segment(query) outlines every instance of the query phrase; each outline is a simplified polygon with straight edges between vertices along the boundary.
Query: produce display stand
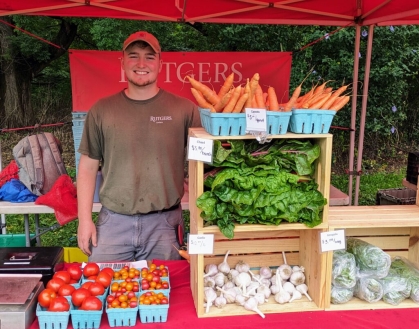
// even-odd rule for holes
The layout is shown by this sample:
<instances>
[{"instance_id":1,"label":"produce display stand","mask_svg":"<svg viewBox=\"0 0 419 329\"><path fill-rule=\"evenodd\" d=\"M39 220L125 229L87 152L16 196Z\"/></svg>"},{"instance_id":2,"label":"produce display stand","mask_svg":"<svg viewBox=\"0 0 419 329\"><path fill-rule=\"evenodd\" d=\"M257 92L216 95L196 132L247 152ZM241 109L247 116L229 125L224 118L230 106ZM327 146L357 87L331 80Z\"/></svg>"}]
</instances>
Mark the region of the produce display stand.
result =
<instances>
[{"instance_id":1,"label":"produce display stand","mask_svg":"<svg viewBox=\"0 0 419 329\"><path fill-rule=\"evenodd\" d=\"M345 236L359 238L371 244L380 248L392 257L397 256L404 257L417 264L419 260L419 204L417 199L415 205L397 205L363 206L331 207L329 210L329 230L345 229ZM369 303L354 297L347 303L336 305L330 303L332 268L333 253L329 252L327 256L327 271L326 275L325 310L355 310L378 309L411 308L419 308L419 304L408 298L396 306L381 301L374 303Z\"/></svg>"},{"instance_id":2,"label":"produce display stand","mask_svg":"<svg viewBox=\"0 0 419 329\"><path fill-rule=\"evenodd\" d=\"M253 313L246 310L242 307L229 304L221 309L211 308L211 312L205 314L204 301L204 266L211 263L220 264L227 250L231 250L227 261L231 265L235 265L240 259L246 261L251 267L276 266L283 264L282 251L286 253L288 263L301 265L305 267L306 281L309 293L313 301L310 301L305 297L292 303L281 305L272 300L258 307L265 313L297 312L325 310L325 290L327 262L327 255L320 252L320 232L327 231L329 206L324 206L323 217L323 223L313 228L309 228L303 224L291 223L282 223L278 226L266 225L237 225L234 231L234 238L230 240L224 237L217 226L204 227L200 212L196 205L196 200L204 191L204 163L200 161L189 160L189 194L190 230L191 234L214 234L214 255L191 255L190 268L190 281L193 298L198 317L208 317L233 316ZM329 202L331 164L332 134L298 134L288 133L283 135L272 135L271 138L308 139L321 147L321 154L315 165L315 179L319 186L319 190ZM247 139L255 139L252 135L240 136L213 136L205 132L204 128L193 128L188 132L191 137L218 140Z\"/></svg>"}]
</instances>

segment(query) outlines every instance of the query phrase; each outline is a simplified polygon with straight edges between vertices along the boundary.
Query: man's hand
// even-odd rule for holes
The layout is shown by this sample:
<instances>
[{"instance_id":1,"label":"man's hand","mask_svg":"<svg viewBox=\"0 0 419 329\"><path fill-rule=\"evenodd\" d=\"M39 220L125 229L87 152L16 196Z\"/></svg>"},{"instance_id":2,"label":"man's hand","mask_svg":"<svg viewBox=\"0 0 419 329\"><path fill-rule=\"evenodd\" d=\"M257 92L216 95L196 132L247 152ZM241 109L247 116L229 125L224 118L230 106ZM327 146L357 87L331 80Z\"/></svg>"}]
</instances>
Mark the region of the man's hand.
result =
<instances>
[{"instance_id":1,"label":"man's hand","mask_svg":"<svg viewBox=\"0 0 419 329\"><path fill-rule=\"evenodd\" d=\"M90 245L90 241L94 247L98 246L97 245L97 239L96 228L94 222L91 220L86 220L80 221L79 219L79 223L77 233L78 241L78 245L82 252L89 256L91 255Z\"/></svg>"}]
</instances>

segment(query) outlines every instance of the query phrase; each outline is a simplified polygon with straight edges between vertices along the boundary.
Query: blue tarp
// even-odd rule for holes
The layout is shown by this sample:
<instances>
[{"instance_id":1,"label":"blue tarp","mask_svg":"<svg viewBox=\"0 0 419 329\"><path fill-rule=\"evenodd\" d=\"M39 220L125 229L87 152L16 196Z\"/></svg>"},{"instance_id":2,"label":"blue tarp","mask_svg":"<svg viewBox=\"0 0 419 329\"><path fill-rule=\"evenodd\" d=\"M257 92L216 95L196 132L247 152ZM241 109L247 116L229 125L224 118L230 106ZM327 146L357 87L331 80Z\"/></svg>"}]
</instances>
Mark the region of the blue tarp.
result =
<instances>
[{"instance_id":1,"label":"blue tarp","mask_svg":"<svg viewBox=\"0 0 419 329\"><path fill-rule=\"evenodd\" d=\"M15 179L11 179L11 180L5 183L0 189L0 201L7 201L16 203L33 202L39 197L28 190L24 184L19 180Z\"/></svg>"}]
</instances>

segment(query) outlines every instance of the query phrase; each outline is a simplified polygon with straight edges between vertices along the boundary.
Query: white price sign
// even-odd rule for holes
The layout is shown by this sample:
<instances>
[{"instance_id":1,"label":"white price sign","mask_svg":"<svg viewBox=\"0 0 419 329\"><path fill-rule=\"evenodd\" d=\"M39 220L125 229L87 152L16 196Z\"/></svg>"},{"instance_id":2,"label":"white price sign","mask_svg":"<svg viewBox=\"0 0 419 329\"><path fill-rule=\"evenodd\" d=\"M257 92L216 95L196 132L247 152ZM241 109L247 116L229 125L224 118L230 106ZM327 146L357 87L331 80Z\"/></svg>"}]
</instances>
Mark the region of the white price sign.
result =
<instances>
[{"instance_id":1,"label":"white price sign","mask_svg":"<svg viewBox=\"0 0 419 329\"><path fill-rule=\"evenodd\" d=\"M188 239L188 253L191 254L213 254L214 244L214 235L212 234L201 234L199 235L189 234Z\"/></svg>"},{"instance_id":2,"label":"white price sign","mask_svg":"<svg viewBox=\"0 0 419 329\"><path fill-rule=\"evenodd\" d=\"M247 108L245 109L246 117L246 131L248 132L253 131L262 132L266 132L267 130L267 123L266 110L264 109L259 109Z\"/></svg>"},{"instance_id":3,"label":"white price sign","mask_svg":"<svg viewBox=\"0 0 419 329\"><path fill-rule=\"evenodd\" d=\"M204 162L208 163L212 163L213 149L213 140L199 138L193 137L189 137L188 150L188 159L191 160L195 160Z\"/></svg>"},{"instance_id":4,"label":"white price sign","mask_svg":"<svg viewBox=\"0 0 419 329\"><path fill-rule=\"evenodd\" d=\"M336 231L322 232L320 234L321 252L331 251L336 250L342 250L346 249L346 245L345 232L344 230L334 230Z\"/></svg>"}]
</instances>

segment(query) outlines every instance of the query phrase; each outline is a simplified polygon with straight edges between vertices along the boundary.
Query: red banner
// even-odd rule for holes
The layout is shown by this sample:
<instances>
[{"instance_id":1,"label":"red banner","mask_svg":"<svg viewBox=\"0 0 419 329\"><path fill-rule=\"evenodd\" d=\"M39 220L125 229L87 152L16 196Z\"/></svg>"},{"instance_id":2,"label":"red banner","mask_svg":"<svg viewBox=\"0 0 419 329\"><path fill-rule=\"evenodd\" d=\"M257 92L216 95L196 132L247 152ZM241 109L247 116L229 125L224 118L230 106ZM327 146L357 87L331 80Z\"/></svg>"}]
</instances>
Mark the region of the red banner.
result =
<instances>
[{"instance_id":1,"label":"red banner","mask_svg":"<svg viewBox=\"0 0 419 329\"><path fill-rule=\"evenodd\" d=\"M158 81L159 87L195 101L190 90L190 85L185 76L189 75L218 91L225 79L231 72L235 73L234 85L244 84L256 73L260 74L260 84L264 92L272 85L275 89L280 103L288 100L292 57L290 52L162 52L163 68ZM87 112L97 100L126 88L127 84L120 63L122 52L116 51L70 50L70 67L72 87L73 112Z\"/></svg>"}]
</instances>

